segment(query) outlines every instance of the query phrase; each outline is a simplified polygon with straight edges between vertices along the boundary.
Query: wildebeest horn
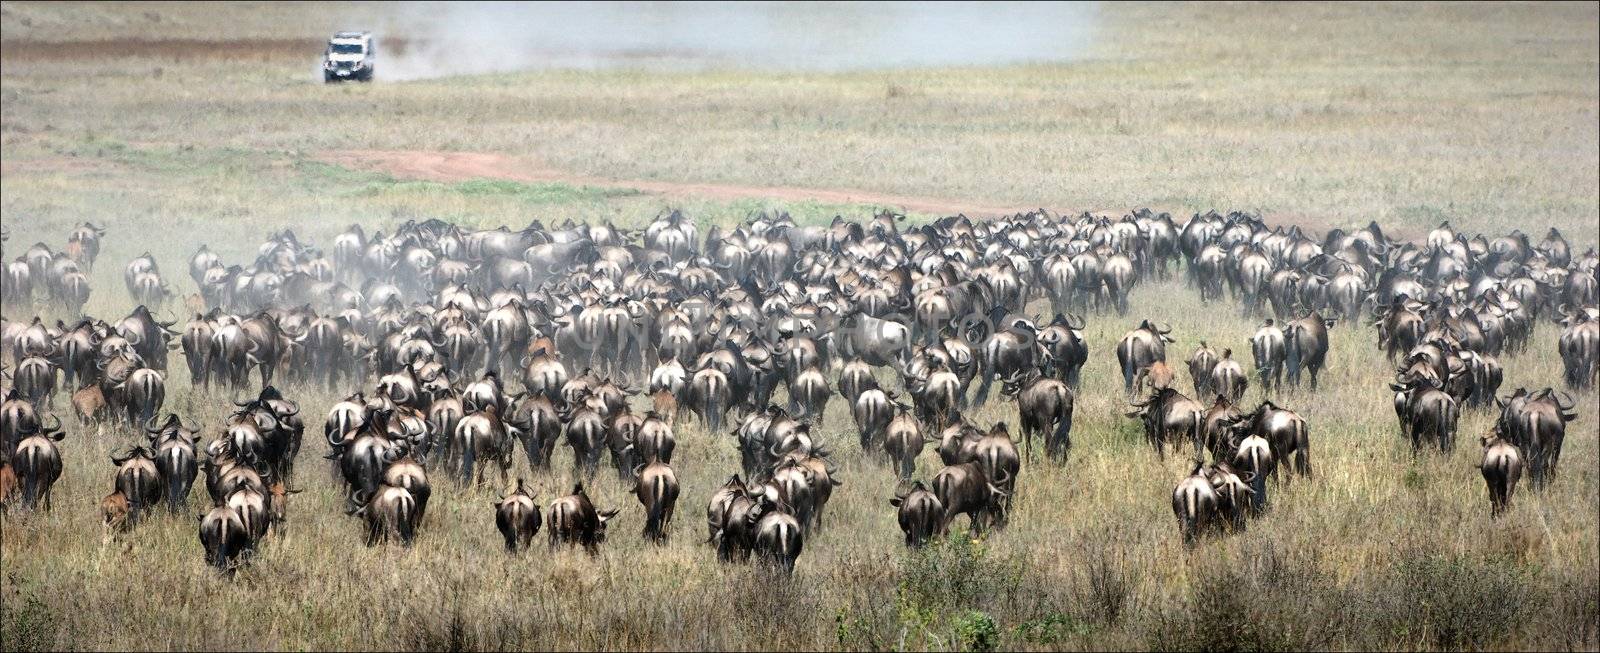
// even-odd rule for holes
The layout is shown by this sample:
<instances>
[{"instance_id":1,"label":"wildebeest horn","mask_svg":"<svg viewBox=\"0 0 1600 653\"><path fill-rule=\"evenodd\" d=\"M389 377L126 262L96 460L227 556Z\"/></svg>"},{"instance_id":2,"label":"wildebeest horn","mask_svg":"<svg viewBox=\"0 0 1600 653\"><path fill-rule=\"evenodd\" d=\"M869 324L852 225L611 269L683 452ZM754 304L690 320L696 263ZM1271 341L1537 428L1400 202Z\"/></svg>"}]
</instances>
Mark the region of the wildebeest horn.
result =
<instances>
[{"instance_id":1,"label":"wildebeest horn","mask_svg":"<svg viewBox=\"0 0 1600 653\"><path fill-rule=\"evenodd\" d=\"M60 432L62 423L59 417L51 414L49 417L54 420L55 424L53 427L43 428L39 429L44 433L48 434ZM61 438L55 438L58 440Z\"/></svg>"},{"instance_id":2,"label":"wildebeest horn","mask_svg":"<svg viewBox=\"0 0 1600 653\"><path fill-rule=\"evenodd\" d=\"M144 430L149 433L158 434L162 432L163 428L154 426L155 415L151 415L144 423Z\"/></svg>"},{"instance_id":3,"label":"wildebeest horn","mask_svg":"<svg viewBox=\"0 0 1600 653\"><path fill-rule=\"evenodd\" d=\"M1551 395L1558 407L1563 412L1571 412L1575 405L1575 400L1570 394L1565 391L1559 391ZM1567 403L1563 404L1560 398L1565 396Z\"/></svg>"}]
</instances>

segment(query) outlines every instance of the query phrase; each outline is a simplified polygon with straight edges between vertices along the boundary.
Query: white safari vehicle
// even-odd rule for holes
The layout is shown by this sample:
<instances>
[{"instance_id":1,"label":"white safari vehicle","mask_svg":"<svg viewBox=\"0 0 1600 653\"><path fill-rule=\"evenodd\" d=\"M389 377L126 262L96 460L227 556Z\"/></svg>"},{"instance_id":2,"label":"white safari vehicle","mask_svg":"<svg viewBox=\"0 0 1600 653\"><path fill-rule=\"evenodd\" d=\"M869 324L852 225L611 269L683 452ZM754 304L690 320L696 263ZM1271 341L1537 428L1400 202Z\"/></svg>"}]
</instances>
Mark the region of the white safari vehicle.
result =
<instances>
[{"instance_id":1,"label":"white safari vehicle","mask_svg":"<svg viewBox=\"0 0 1600 653\"><path fill-rule=\"evenodd\" d=\"M323 58L323 72L325 84L345 80L371 81L373 77L375 58L374 41L371 32L338 32L329 41Z\"/></svg>"}]
</instances>

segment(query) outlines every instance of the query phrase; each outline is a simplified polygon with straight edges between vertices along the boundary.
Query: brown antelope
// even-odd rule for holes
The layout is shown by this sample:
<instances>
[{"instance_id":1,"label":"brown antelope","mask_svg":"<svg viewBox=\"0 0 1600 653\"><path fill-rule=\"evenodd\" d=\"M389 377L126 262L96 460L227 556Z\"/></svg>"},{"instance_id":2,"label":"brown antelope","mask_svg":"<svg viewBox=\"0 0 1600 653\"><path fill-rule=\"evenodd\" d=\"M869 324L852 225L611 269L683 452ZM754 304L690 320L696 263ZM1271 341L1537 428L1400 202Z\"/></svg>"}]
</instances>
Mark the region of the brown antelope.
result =
<instances>
[{"instance_id":1,"label":"brown antelope","mask_svg":"<svg viewBox=\"0 0 1600 653\"><path fill-rule=\"evenodd\" d=\"M129 514L129 503L121 490L116 490L103 498L100 504L103 520L103 524L106 528L121 531L126 531L130 527Z\"/></svg>"}]
</instances>

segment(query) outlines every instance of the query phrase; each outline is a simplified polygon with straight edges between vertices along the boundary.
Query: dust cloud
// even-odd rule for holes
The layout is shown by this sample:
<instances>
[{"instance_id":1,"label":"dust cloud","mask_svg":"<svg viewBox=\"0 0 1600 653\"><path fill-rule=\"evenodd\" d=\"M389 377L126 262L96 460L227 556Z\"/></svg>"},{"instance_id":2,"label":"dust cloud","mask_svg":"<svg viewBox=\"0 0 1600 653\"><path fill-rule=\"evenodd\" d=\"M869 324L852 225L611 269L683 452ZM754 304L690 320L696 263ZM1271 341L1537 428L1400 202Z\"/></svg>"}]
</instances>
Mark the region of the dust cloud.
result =
<instances>
[{"instance_id":1,"label":"dust cloud","mask_svg":"<svg viewBox=\"0 0 1600 653\"><path fill-rule=\"evenodd\" d=\"M379 41L379 79L405 80L547 68L607 68L611 67L685 69L744 68L807 71L828 71L947 66L980 66L1024 62L1071 60L1081 56L1094 35L1099 12L1096 4L1036 3L715 3L711 2L647 3L598 2L462 3L369 4L363 14L345 17L356 22L339 29L374 29ZM403 40L403 46L386 52L383 39Z\"/></svg>"}]
</instances>

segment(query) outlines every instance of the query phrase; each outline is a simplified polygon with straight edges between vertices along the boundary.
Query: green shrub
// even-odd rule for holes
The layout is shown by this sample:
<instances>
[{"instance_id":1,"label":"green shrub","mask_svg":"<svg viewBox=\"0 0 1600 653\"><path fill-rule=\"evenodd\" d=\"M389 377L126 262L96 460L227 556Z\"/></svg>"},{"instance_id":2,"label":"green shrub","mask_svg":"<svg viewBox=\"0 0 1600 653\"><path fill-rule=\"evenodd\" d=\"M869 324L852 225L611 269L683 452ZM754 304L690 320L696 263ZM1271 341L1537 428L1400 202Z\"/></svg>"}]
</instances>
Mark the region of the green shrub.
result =
<instances>
[{"instance_id":1,"label":"green shrub","mask_svg":"<svg viewBox=\"0 0 1600 653\"><path fill-rule=\"evenodd\" d=\"M970 611L958 616L954 623L954 628L956 635L956 640L962 651L985 652L994 651L998 644L998 628L993 619L985 613L977 611Z\"/></svg>"}]
</instances>

